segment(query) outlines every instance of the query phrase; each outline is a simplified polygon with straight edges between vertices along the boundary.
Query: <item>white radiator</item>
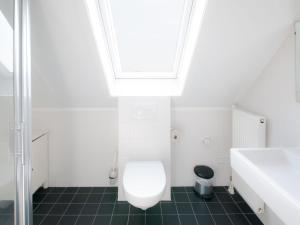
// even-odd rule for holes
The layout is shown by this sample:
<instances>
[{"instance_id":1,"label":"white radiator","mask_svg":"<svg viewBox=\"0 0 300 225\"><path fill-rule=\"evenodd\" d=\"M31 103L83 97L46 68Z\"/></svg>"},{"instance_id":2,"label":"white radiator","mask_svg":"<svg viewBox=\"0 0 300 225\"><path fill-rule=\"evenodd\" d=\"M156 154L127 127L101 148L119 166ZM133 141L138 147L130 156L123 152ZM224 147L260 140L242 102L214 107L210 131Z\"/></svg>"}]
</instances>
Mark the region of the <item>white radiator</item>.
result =
<instances>
[{"instance_id":1,"label":"white radiator","mask_svg":"<svg viewBox=\"0 0 300 225\"><path fill-rule=\"evenodd\" d=\"M232 148L262 148L266 147L266 119L265 117L241 110L234 107L232 111ZM236 171L232 171L232 182L234 187L235 187L255 213L260 214L264 213L264 203L262 199L247 185L247 179L237 175Z\"/></svg>"},{"instance_id":2,"label":"white radiator","mask_svg":"<svg viewBox=\"0 0 300 225\"><path fill-rule=\"evenodd\" d=\"M242 109L233 108L232 113L232 148L255 147L266 147L266 118L262 116L257 115L241 110Z\"/></svg>"}]
</instances>

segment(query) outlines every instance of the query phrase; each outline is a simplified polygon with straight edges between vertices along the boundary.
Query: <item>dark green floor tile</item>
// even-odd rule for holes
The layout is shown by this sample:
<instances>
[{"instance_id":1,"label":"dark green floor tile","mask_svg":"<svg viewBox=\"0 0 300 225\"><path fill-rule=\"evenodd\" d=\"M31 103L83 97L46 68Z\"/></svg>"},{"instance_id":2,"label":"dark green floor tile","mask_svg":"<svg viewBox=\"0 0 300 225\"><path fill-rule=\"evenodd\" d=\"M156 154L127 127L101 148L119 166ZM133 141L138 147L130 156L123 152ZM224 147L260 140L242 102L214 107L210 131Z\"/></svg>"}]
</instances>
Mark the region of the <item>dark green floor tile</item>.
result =
<instances>
[{"instance_id":1,"label":"dark green floor tile","mask_svg":"<svg viewBox=\"0 0 300 225\"><path fill-rule=\"evenodd\" d=\"M198 225L215 225L211 216L212 215L196 215L197 221L198 221Z\"/></svg>"},{"instance_id":2,"label":"dark green floor tile","mask_svg":"<svg viewBox=\"0 0 300 225\"><path fill-rule=\"evenodd\" d=\"M218 197L217 199L216 194L213 194L212 197L208 198L205 198L204 201L207 202L219 202Z\"/></svg>"},{"instance_id":3,"label":"dark green floor tile","mask_svg":"<svg viewBox=\"0 0 300 225\"><path fill-rule=\"evenodd\" d=\"M200 197L197 193L193 192L189 193L188 194L189 200L192 202L204 202L203 198Z\"/></svg>"},{"instance_id":4,"label":"dark green floor tile","mask_svg":"<svg viewBox=\"0 0 300 225\"><path fill-rule=\"evenodd\" d=\"M180 221L181 225L197 225L197 223L196 219L194 215L180 215L179 218L180 216Z\"/></svg>"},{"instance_id":5,"label":"dark green floor tile","mask_svg":"<svg viewBox=\"0 0 300 225\"><path fill-rule=\"evenodd\" d=\"M95 216L79 216L77 220L76 225L92 225L95 218Z\"/></svg>"},{"instance_id":6,"label":"dark green floor tile","mask_svg":"<svg viewBox=\"0 0 300 225\"><path fill-rule=\"evenodd\" d=\"M57 225L75 225L75 224L77 220L78 216L63 216L59 222L59 224Z\"/></svg>"},{"instance_id":7,"label":"dark green floor tile","mask_svg":"<svg viewBox=\"0 0 300 225\"><path fill-rule=\"evenodd\" d=\"M91 192L93 188L91 187L80 187L77 193L81 193L86 194L92 193Z\"/></svg>"},{"instance_id":8,"label":"dark green floor tile","mask_svg":"<svg viewBox=\"0 0 300 225\"><path fill-rule=\"evenodd\" d=\"M128 216L113 216L112 218L111 225L127 225Z\"/></svg>"},{"instance_id":9,"label":"dark green floor tile","mask_svg":"<svg viewBox=\"0 0 300 225\"><path fill-rule=\"evenodd\" d=\"M70 203L72 200L74 196L74 194L61 194L57 201L57 203Z\"/></svg>"},{"instance_id":10,"label":"dark green floor tile","mask_svg":"<svg viewBox=\"0 0 300 225\"><path fill-rule=\"evenodd\" d=\"M232 198L235 200L233 201L240 202L245 202L241 195L237 192L236 191L234 195L232 195Z\"/></svg>"},{"instance_id":11,"label":"dark green floor tile","mask_svg":"<svg viewBox=\"0 0 300 225\"><path fill-rule=\"evenodd\" d=\"M171 187L171 192L175 193L182 192L186 192L185 189L185 187L181 186L173 186L175 187Z\"/></svg>"},{"instance_id":12,"label":"dark green floor tile","mask_svg":"<svg viewBox=\"0 0 300 225\"><path fill-rule=\"evenodd\" d=\"M209 211L205 203L192 203L192 206L195 214L209 214Z\"/></svg>"},{"instance_id":13,"label":"dark green floor tile","mask_svg":"<svg viewBox=\"0 0 300 225\"><path fill-rule=\"evenodd\" d=\"M60 219L62 217L60 216L46 216L42 222L41 221L41 225L56 225Z\"/></svg>"},{"instance_id":14,"label":"dark green floor tile","mask_svg":"<svg viewBox=\"0 0 300 225\"><path fill-rule=\"evenodd\" d=\"M111 217L112 216L96 216L95 220L93 225L110 225Z\"/></svg>"},{"instance_id":15,"label":"dark green floor tile","mask_svg":"<svg viewBox=\"0 0 300 225\"><path fill-rule=\"evenodd\" d=\"M188 192L194 192L194 187L190 186L186 187L185 188L186 192L190 193Z\"/></svg>"},{"instance_id":16,"label":"dark green floor tile","mask_svg":"<svg viewBox=\"0 0 300 225\"><path fill-rule=\"evenodd\" d=\"M125 203L116 203L114 209L113 213L114 215L117 214L115 215L122 214L128 214L129 212L129 204Z\"/></svg>"},{"instance_id":17,"label":"dark green floor tile","mask_svg":"<svg viewBox=\"0 0 300 225\"><path fill-rule=\"evenodd\" d=\"M227 215L213 215L213 218L216 224L217 225L232 225L232 224Z\"/></svg>"},{"instance_id":18,"label":"dark green floor tile","mask_svg":"<svg viewBox=\"0 0 300 225\"><path fill-rule=\"evenodd\" d=\"M108 187L105 189L105 193L117 193L118 191L118 187Z\"/></svg>"},{"instance_id":19,"label":"dark green floor tile","mask_svg":"<svg viewBox=\"0 0 300 225\"><path fill-rule=\"evenodd\" d=\"M102 196L104 195L100 194L90 194L87 199L87 203L96 203L96 204L101 202L101 201L103 197Z\"/></svg>"},{"instance_id":20,"label":"dark green floor tile","mask_svg":"<svg viewBox=\"0 0 300 225\"><path fill-rule=\"evenodd\" d=\"M176 206L175 203L171 202L162 202L161 205L162 210L162 214L177 214Z\"/></svg>"},{"instance_id":21,"label":"dark green floor tile","mask_svg":"<svg viewBox=\"0 0 300 225\"><path fill-rule=\"evenodd\" d=\"M67 215L79 215L83 207L83 204L70 204L65 213Z\"/></svg>"},{"instance_id":22,"label":"dark green floor tile","mask_svg":"<svg viewBox=\"0 0 300 225\"><path fill-rule=\"evenodd\" d=\"M145 211L141 209L135 207L131 205L130 206L130 214L135 214L144 215L145 213Z\"/></svg>"},{"instance_id":23,"label":"dark green floor tile","mask_svg":"<svg viewBox=\"0 0 300 225\"><path fill-rule=\"evenodd\" d=\"M146 225L162 225L162 216L160 215L147 215L146 218Z\"/></svg>"},{"instance_id":24,"label":"dark green floor tile","mask_svg":"<svg viewBox=\"0 0 300 225\"><path fill-rule=\"evenodd\" d=\"M96 193L94 194L99 193L97 194L101 193L101 194L105 192L106 188L104 187L93 187L92 189L92 193Z\"/></svg>"},{"instance_id":25,"label":"dark green floor tile","mask_svg":"<svg viewBox=\"0 0 300 225\"><path fill-rule=\"evenodd\" d=\"M235 203L222 203L223 207L224 207L226 212L229 214L235 214L242 213L241 211Z\"/></svg>"},{"instance_id":26,"label":"dark green floor tile","mask_svg":"<svg viewBox=\"0 0 300 225\"><path fill-rule=\"evenodd\" d=\"M39 225L41 222L45 217L45 215L34 215L33 218L33 225Z\"/></svg>"},{"instance_id":27,"label":"dark green floor tile","mask_svg":"<svg viewBox=\"0 0 300 225\"><path fill-rule=\"evenodd\" d=\"M64 193L73 194L77 193L79 189L79 187L67 187L64 192Z\"/></svg>"},{"instance_id":28,"label":"dark green floor tile","mask_svg":"<svg viewBox=\"0 0 300 225\"><path fill-rule=\"evenodd\" d=\"M49 214L52 215L63 215L68 207L68 204L55 204L53 208L51 209Z\"/></svg>"},{"instance_id":29,"label":"dark green floor tile","mask_svg":"<svg viewBox=\"0 0 300 225\"><path fill-rule=\"evenodd\" d=\"M97 214L100 215L111 215L113 211L114 205L115 204L101 204L99 208L98 207L98 211Z\"/></svg>"},{"instance_id":30,"label":"dark green floor tile","mask_svg":"<svg viewBox=\"0 0 300 225\"><path fill-rule=\"evenodd\" d=\"M55 203L58 199L60 195L58 194L47 194L44 198L42 202L43 203Z\"/></svg>"},{"instance_id":31,"label":"dark green floor tile","mask_svg":"<svg viewBox=\"0 0 300 225\"><path fill-rule=\"evenodd\" d=\"M33 225L263 225L247 204L239 194L230 195L224 187L214 187L215 194L213 199L209 200L205 200L198 195L193 191L193 187L182 187L172 187L172 201L163 201L145 211L130 205L125 201L121 202L117 201L117 187L87 187L51 188L45 190L41 188L33 195L34 207ZM8 219L12 220L12 216L5 215L0 208L0 220L7 225L4 219Z\"/></svg>"},{"instance_id":32,"label":"dark green floor tile","mask_svg":"<svg viewBox=\"0 0 300 225\"><path fill-rule=\"evenodd\" d=\"M157 204L154 206L146 210L146 214L161 214L162 212L161 211L161 207L159 202L158 204Z\"/></svg>"},{"instance_id":33,"label":"dark green floor tile","mask_svg":"<svg viewBox=\"0 0 300 225\"><path fill-rule=\"evenodd\" d=\"M178 214L193 214L193 210L191 206L191 203L178 203L176 204L177 206Z\"/></svg>"},{"instance_id":34,"label":"dark green floor tile","mask_svg":"<svg viewBox=\"0 0 300 225\"><path fill-rule=\"evenodd\" d=\"M53 206L53 204L40 204L36 209L34 212L34 214L48 214Z\"/></svg>"},{"instance_id":35,"label":"dark green floor tile","mask_svg":"<svg viewBox=\"0 0 300 225\"><path fill-rule=\"evenodd\" d=\"M214 192L226 192L226 189L222 186L214 186L213 189Z\"/></svg>"},{"instance_id":36,"label":"dark green floor tile","mask_svg":"<svg viewBox=\"0 0 300 225\"><path fill-rule=\"evenodd\" d=\"M230 217L230 218L234 225L251 225L243 214L233 214L228 216Z\"/></svg>"},{"instance_id":37,"label":"dark green floor tile","mask_svg":"<svg viewBox=\"0 0 300 225\"><path fill-rule=\"evenodd\" d=\"M239 208L240 208L243 213L247 213L254 214L253 210L250 208L248 204L244 202L239 202L241 203L237 203Z\"/></svg>"},{"instance_id":38,"label":"dark green floor tile","mask_svg":"<svg viewBox=\"0 0 300 225\"><path fill-rule=\"evenodd\" d=\"M163 225L180 225L179 219L177 215L163 215Z\"/></svg>"},{"instance_id":39,"label":"dark green floor tile","mask_svg":"<svg viewBox=\"0 0 300 225\"><path fill-rule=\"evenodd\" d=\"M99 205L97 204L85 204L82 210L81 211L81 215L96 215Z\"/></svg>"},{"instance_id":40,"label":"dark green floor tile","mask_svg":"<svg viewBox=\"0 0 300 225\"><path fill-rule=\"evenodd\" d=\"M206 203L208 207L211 214L225 214L225 212L221 204L219 203Z\"/></svg>"},{"instance_id":41,"label":"dark green floor tile","mask_svg":"<svg viewBox=\"0 0 300 225\"><path fill-rule=\"evenodd\" d=\"M62 193L67 189L64 187L49 187L48 189L48 193Z\"/></svg>"},{"instance_id":42,"label":"dark green floor tile","mask_svg":"<svg viewBox=\"0 0 300 225\"><path fill-rule=\"evenodd\" d=\"M189 199L187 193L174 193L173 195L176 202L189 202Z\"/></svg>"},{"instance_id":43,"label":"dark green floor tile","mask_svg":"<svg viewBox=\"0 0 300 225\"><path fill-rule=\"evenodd\" d=\"M46 196L46 194L34 194L33 197L33 203L41 203Z\"/></svg>"},{"instance_id":44,"label":"dark green floor tile","mask_svg":"<svg viewBox=\"0 0 300 225\"><path fill-rule=\"evenodd\" d=\"M86 202L89 195L87 194L76 194L72 200L72 203L84 203Z\"/></svg>"},{"instance_id":45,"label":"dark green floor tile","mask_svg":"<svg viewBox=\"0 0 300 225\"><path fill-rule=\"evenodd\" d=\"M117 198L117 195L115 194L105 194L104 193L103 198L101 203L112 203L116 202Z\"/></svg>"},{"instance_id":46,"label":"dark green floor tile","mask_svg":"<svg viewBox=\"0 0 300 225\"><path fill-rule=\"evenodd\" d=\"M128 225L145 225L145 216L143 215L131 215L130 217L129 215L129 220Z\"/></svg>"},{"instance_id":47,"label":"dark green floor tile","mask_svg":"<svg viewBox=\"0 0 300 225\"><path fill-rule=\"evenodd\" d=\"M229 193L216 193L216 195L218 199L220 202L225 202L223 203L227 202L229 203L233 202L233 199Z\"/></svg>"},{"instance_id":48,"label":"dark green floor tile","mask_svg":"<svg viewBox=\"0 0 300 225\"><path fill-rule=\"evenodd\" d=\"M254 214L246 214L247 219L249 220L252 225L263 225L263 224L258 217Z\"/></svg>"}]
</instances>

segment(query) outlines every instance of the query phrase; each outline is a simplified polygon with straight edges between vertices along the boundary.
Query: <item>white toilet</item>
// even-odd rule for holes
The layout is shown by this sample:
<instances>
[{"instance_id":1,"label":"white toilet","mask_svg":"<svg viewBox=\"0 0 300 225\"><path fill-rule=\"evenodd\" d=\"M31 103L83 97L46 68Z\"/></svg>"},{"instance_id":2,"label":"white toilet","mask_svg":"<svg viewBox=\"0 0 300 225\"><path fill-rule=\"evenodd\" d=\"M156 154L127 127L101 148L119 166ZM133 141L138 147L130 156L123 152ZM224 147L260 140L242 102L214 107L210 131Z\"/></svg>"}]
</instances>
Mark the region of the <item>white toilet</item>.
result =
<instances>
[{"instance_id":1,"label":"white toilet","mask_svg":"<svg viewBox=\"0 0 300 225\"><path fill-rule=\"evenodd\" d=\"M166 183L166 176L165 171L163 165L160 161L131 161L126 164L123 177L123 186L125 194L125 197L129 203L138 208L145 210L155 205L160 201L165 189Z\"/></svg>"}]
</instances>

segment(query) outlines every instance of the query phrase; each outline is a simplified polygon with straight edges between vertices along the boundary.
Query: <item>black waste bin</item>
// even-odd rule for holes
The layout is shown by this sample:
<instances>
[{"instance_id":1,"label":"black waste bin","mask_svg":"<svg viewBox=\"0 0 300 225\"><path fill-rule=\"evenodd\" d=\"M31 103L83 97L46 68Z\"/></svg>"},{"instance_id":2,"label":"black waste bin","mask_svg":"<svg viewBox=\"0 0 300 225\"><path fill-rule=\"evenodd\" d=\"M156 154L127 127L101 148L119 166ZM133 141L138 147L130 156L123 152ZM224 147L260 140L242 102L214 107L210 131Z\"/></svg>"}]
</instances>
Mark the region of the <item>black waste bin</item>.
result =
<instances>
[{"instance_id":1,"label":"black waste bin","mask_svg":"<svg viewBox=\"0 0 300 225\"><path fill-rule=\"evenodd\" d=\"M195 179L195 184L194 188L195 192L199 194L202 197L206 199L212 198L213 196L213 186L214 172L210 167L203 165L198 165L194 167Z\"/></svg>"}]
</instances>

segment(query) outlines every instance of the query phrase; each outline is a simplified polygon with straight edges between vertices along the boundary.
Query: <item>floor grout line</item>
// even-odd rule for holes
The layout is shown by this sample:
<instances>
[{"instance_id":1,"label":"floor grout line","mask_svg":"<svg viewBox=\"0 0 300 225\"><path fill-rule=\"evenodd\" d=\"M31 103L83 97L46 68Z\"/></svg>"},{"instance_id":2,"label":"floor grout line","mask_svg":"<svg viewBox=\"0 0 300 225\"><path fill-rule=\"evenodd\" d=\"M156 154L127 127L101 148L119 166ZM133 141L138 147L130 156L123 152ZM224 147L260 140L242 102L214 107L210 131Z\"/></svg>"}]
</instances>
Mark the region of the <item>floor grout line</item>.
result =
<instances>
[{"instance_id":1,"label":"floor grout line","mask_svg":"<svg viewBox=\"0 0 300 225\"><path fill-rule=\"evenodd\" d=\"M249 224L249 225L253 225L252 224L247 217L246 215L245 217L245 214L241 208L240 207L238 203L233 200L235 199L232 198L234 203L239 209L246 220Z\"/></svg>"},{"instance_id":2,"label":"floor grout line","mask_svg":"<svg viewBox=\"0 0 300 225\"><path fill-rule=\"evenodd\" d=\"M188 197L190 203L191 209L192 207L193 214L195 218L197 225L199 225L199 223L194 210L192 203L190 199L190 197L185 187L187 197Z\"/></svg>"},{"instance_id":3,"label":"floor grout line","mask_svg":"<svg viewBox=\"0 0 300 225\"><path fill-rule=\"evenodd\" d=\"M127 220L127 225L129 225L130 213L131 209L131 205L129 205L129 208Z\"/></svg>"},{"instance_id":4,"label":"floor grout line","mask_svg":"<svg viewBox=\"0 0 300 225\"><path fill-rule=\"evenodd\" d=\"M234 197L232 196L236 194L241 195L235 190L234 194L231 194L227 191L227 192L232 200L236 205L242 213L245 218L249 224L250 225L252 225L251 221L250 221L246 215L248 215L253 214L257 216L254 212L253 210L253 213L244 213L242 209L240 208L239 203L243 203L247 204L248 207L251 207L244 201L237 201L233 198Z\"/></svg>"},{"instance_id":5,"label":"floor grout line","mask_svg":"<svg viewBox=\"0 0 300 225\"><path fill-rule=\"evenodd\" d=\"M217 225L215 219L213 218L213 214L211 212L210 208L208 206L206 201L203 201L207 208L209 212L209 214L214 224Z\"/></svg>"},{"instance_id":6,"label":"floor grout line","mask_svg":"<svg viewBox=\"0 0 300 225\"><path fill-rule=\"evenodd\" d=\"M102 201L104 197L104 194L103 194L102 194L100 202L98 205L95 215L95 216L93 220L92 225L94 225L95 222L98 215L99 208L100 208ZM105 193L106 189L105 187L104 189L104 193ZM91 191L92 193L92 190Z\"/></svg>"},{"instance_id":7,"label":"floor grout line","mask_svg":"<svg viewBox=\"0 0 300 225\"><path fill-rule=\"evenodd\" d=\"M83 202L83 206L80 211L74 224L75 225L76 225L78 221L83 209L84 209L85 206L87 201L88 201L89 197L90 196L93 189L91 189L90 194L89 192L85 202L84 204ZM80 189L79 187L77 191L77 194ZM71 206L72 202L71 204L72 200L70 203ZM75 193L74 196L75 198Z\"/></svg>"},{"instance_id":8,"label":"floor grout line","mask_svg":"<svg viewBox=\"0 0 300 225\"><path fill-rule=\"evenodd\" d=\"M115 200L113 207L111 217L109 225L110 224L111 225L112 223L112 221L113 217L116 204L116 202Z\"/></svg>"},{"instance_id":9,"label":"floor grout line","mask_svg":"<svg viewBox=\"0 0 300 225\"><path fill-rule=\"evenodd\" d=\"M55 204L59 199L63 193L62 191L61 193L59 193L57 198L55 202L53 203L51 204L53 204L52 207L51 206L48 212L45 216L40 222L39 225L41 225L46 219L49 215L52 209L54 208ZM47 193L41 203L42 204L45 200L47 196L47 194L49 194L52 192L48 193ZM66 189L65 187L64 191Z\"/></svg>"},{"instance_id":10,"label":"floor grout line","mask_svg":"<svg viewBox=\"0 0 300 225\"><path fill-rule=\"evenodd\" d=\"M159 202L161 214L160 213L161 219L161 224L163 225L163 218L162 207L161 202ZM147 225L147 223L145 224Z\"/></svg>"},{"instance_id":11,"label":"floor grout line","mask_svg":"<svg viewBox=\"0 0 300 225\"><path fill-rule=\"evenodd\" d=\"M57 224L58 225L59 225L59 224L64 216L65 216L65 214L67 211L69 207L72 203L72 202L76 195L76 194L75 192L72 198L69 203L64 203L68 205L67 206L60 219ZM81 189L79 188L78 188L77 192Z\"/></svg>"},{"instance_id":12,"label":"floor grout line","mask_svg":"<svg viewBox=\"0 0 300 225\"><path fill-rule=\"evenodd\" d=\"M215 195L217 199L219 202L219 203L223 209L225 213L225 215L228 217L229 221L233 224L231 225L235 225L234 224L232 220L228 214L225 208L222 203L219 199L217 195Z\"/></svg>"},{"instance_id":13,"label":"floor grout line","mask_svg":"<svg viewBox=\"0 0 300 225\"><path fill-rule=\"evenodd\" d=\"M171 194L173 198L175 206L177 212L177 216L179 221L179 224L181 225L181 221L179 215L177 204L175 197L175 194L171 192ZM171 200L172 202L172 197Z\"/></svg>"},{"instance_id":14,"label":"floor grout line","mask_svg":"<svg viewBox=\"0 0 300 225\"><path fill-rule=\"evenodd\" d=\"M164 214L170 217L178 221L179 225L183 225L186 219L195 220L195 225L200 225L201 223L199 215L201 215L209 217L214 225L217 225L217 220L213 217L222 215L227 217L230 223L234 225L235 218L242 218L247 225L252 225L249 215L253 215L258 216L253 212L247 213L249 209L242 210L240 203L248 204L237 196L233 196L219 188L215 193L215 198L211 201L201 200L197 201L197 198L190 193L194 193L191 187L182 187L183 189L175 192L171 190L171 201L160 201L158 207L155 211L148 212L151 214L143 213L135 212L130 204L126 212L117 210L117 204L129 204L126 202L117 202L117 199L106 198L106 194L113 195L117 195L114 189L109 189L109 187L97 190L93 188L87 189L81 189L81 187L74 187L74 190L65 188L61 190L50 189L49 192L41 192L36 195L45 195L40 200L35 202L36 206L33 215L39 217L40 222L34 225L42 225L46 219L52 216L57 218L56 225L62 224L62 219L68 216L75 217L73 225L79 224L79 220L81 216L85 216L92 217L88 224L95 225L97 216L105 216L109 225L114 225L115 223L114 217L120 216L124 219L122 224L127 225L131 224L130 216L144 216L143 221L141 224L147 225L148 220L147 217L155 216L157 219L161 218L161 225L165 224ZM208 205L210 203L219 204L224 212L218 213L212 213L214 208L209 209ZM173 212L168 210L166 214L163 213L163 204L164 202L173 204ZM71 205L80 209L78 213L70 214L66 214ZM105 214L98 214L100 210L101 206L111 204L111 206L104 207L113 211L103 211ZM45 213L36 213L39 207L44 205ZM204 208L199 210L192 206L198 207L197 203L201 203ZM229 210L230 214L227 209L231 206L237 207L238 210ZM73 195L72 198L63 195ZM87 206L90 204L97 204L94 206ZM65 204L67 206L58 206L61 204ZM210 207L217 207L213 204L212 204ZM92 196L92 194L96 194L99 196ZM229 199L225 194L225 193L229 195ZM187 210L182 211L182 207ZM86 195L81 197L80 194ZM38 198L43 196L35 196ZM61 201L65 199L65 203ZM182 216L190 216L188 217L181 217ZM240 215L238 216L231 216L233 215ZM114 202L108 202L112 200ZM54 201L52 203L48 201ZM186 213L180 213L181 211Z\"/></svg>"}]
</instances>

